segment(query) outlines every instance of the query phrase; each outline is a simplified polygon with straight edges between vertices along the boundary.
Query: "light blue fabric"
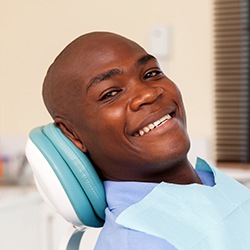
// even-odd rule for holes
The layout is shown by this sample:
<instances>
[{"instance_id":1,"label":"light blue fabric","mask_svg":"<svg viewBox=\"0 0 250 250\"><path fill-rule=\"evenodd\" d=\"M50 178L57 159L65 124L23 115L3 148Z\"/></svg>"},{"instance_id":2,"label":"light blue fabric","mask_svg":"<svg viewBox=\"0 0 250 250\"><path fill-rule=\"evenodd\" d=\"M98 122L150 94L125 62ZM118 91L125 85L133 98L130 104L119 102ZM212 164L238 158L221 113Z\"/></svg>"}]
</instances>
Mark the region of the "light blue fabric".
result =
<instances>
[{"instance_id":1,"label":"light blue fabric","mask_svg":"<svg viewBox=\"0 0 250 250\"><path fill-rule=\"evenodd\" d=\"M120 213L133 204L137 203L141 200L153 190L158 184L156 183L128 182L105 181L104 184L108 206L106 210L106 217L104 226L101 232L94 250L150 250L154 249L161 250L173 250L177 249L170 244L170 243L165 240L139 231L131 230L120 225L115 222L117 217ZM214 185L213 173L209 171L197 170L197 172L204 185L208 185L210 186Z\"/></svg>"},{"instance_id":2,"label":"light blue fabric","mask_svg":"<svg viewBox=\"0 0 250 250\"><path fill-rule=\"evenodd\" d=\"M130 229L142 232L164 239L180 250L200 250L204 249L209 250L233 250L237 249L246 250L250 250L250 190L233 179L228 177L216 168L210 166L199 158L195 169L200 170L212 171L214 175L216 184L212 187L198 184L184 185L178 185L166 183L162 183L155 187L144 199L125 210L119 215L116 221L119 224Z\"/></svg>"}]
</instances>

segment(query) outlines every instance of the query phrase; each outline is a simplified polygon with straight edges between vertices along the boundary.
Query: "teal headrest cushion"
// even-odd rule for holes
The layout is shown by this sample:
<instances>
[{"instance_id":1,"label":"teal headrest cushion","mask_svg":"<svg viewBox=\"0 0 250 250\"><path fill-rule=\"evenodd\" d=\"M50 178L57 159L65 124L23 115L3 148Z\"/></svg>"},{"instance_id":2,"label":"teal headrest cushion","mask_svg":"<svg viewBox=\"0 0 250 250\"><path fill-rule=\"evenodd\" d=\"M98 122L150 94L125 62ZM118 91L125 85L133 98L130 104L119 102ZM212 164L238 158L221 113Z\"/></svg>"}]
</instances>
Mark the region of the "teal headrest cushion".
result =
<instances>
[{"instance_id":1,"label":"teal headrest cushion","mask_svg":"<svg viewBox=\"0 0 250 250\"><path fill-rule=\"evenodd\" d=\"M58 179L72 206L77 216L83 225L95 227L99 227L103 225L105 218L105 213L104 211L107 206L103 184L95 170L91 162L86 155L77 148L54 124L49 124L47 125L33 129L30 133L30 139L40 151L47 161ZM38 175L42 167L40 165L39 168L34 170L34 175ZM43 185L46 185L46 180L43 180ZM37 179L37 180L42 179L40 175ZM46 189L46 193L51 190ZM32 154L27 158L32 157ZM51 198L56 200L56 197ZM36 166L32 166L33 169Z\"/></svg>"}]
</instances>

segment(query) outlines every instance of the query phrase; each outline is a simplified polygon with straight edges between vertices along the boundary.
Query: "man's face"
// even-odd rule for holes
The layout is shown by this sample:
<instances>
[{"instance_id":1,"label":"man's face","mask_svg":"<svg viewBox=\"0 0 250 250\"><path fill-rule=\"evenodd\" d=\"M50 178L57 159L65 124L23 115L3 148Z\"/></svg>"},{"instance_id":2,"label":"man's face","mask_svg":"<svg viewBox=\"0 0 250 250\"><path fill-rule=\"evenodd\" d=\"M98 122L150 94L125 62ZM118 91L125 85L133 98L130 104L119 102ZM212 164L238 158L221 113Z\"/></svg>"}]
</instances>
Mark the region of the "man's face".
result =
<instances>
[{"instance_id":1,"label":"man's face","mask_svg":"<svg viewBox=\"0 0 250 250\"><path fill-rule=\"evenodd\" d=\"M78 136L104 179L117 180L149 181L159 174L163 173L177 163L185 159L189 148L189 141L186 129L185 113L181 96L177 86L163 74L155 58L145 52L142 48L128 40L114 37L110 42L88 51L84 59L84 66L80 69L83 77L81 96L73 113L71 114L75 132Z\"/></svg>"}]
</instances>

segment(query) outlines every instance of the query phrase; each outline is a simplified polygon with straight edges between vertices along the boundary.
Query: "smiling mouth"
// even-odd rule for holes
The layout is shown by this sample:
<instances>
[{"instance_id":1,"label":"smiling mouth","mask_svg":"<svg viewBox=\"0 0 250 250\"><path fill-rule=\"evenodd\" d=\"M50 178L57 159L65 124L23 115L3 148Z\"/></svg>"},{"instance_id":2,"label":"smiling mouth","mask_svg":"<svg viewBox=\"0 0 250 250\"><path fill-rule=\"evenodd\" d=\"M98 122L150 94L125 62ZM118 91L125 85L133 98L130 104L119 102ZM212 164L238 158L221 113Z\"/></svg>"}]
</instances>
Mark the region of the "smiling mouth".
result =
<instances>
[{"instance_id":1,"label":"smiling mouth","mask_svg":"<svg viewBox=\"0 0 250 250\"><path fill-rule=\"evenodd\" d=\"M163 117L154 122L149 124L146 126L145 126L133 135L136 137L142 136L149 133L149 132L158 127L162 125L168 121L172 118L173 118L174 114L174 112L172 112L172 113L164 115Z\"/></svg>"}]
</instances>

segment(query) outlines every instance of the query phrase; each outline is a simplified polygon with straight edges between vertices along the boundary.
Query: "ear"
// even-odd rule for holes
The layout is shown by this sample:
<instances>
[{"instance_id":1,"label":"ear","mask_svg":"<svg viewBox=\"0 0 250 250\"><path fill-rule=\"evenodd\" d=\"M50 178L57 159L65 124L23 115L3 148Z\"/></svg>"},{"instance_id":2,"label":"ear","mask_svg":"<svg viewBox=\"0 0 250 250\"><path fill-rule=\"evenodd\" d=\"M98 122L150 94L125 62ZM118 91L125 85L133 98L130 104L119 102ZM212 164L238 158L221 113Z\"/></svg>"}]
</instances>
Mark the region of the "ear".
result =
<instances>
[{"instance_id":1,"label":"ear","mask_svg":"<svg viewBox=\"0 0 250 250\"><path fill-rule=\"evenodd\" d=\"M61 121L61 119L55 119L55 125L60 128L64 135L79 149L86 154L87 150L83 143L80 139L78 135L71 129L68 128L70 127L66 125L65 122Z\"/></svg>"}]
</instances>

